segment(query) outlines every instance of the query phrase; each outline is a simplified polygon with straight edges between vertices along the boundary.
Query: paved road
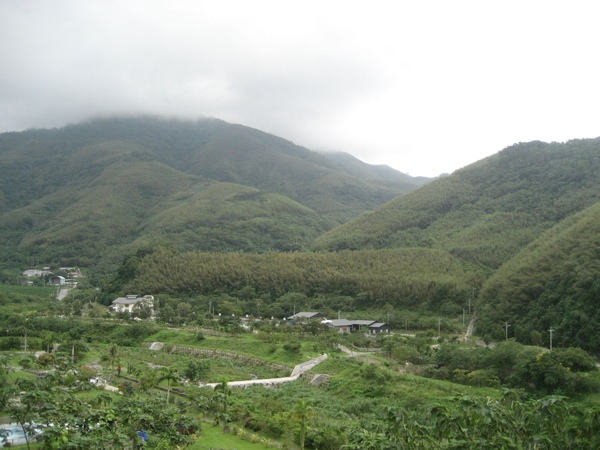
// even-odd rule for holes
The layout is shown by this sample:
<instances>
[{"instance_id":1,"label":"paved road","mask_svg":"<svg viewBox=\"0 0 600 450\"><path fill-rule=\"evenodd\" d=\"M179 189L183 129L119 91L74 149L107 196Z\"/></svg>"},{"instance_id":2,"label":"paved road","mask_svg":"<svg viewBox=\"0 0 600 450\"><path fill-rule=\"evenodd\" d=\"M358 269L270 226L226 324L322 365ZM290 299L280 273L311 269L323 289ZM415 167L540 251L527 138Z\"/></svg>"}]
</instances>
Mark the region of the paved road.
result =
<instances>
[{"instance_id":1,"label":"paved road","mask_svg":"<svg viewBox=\"0 0 600 450\"><path fill-rule=\"evenodd\" d=\"M68 294L70 289L64 287L60 287L58 290L56 298L57 300L62 301Z\"/></svg>"},{"instance_id":2,"label":"paved road","mask_svg":"<svg viewBox=\"0 0 600 450\"><path fill-rule=\"evenodd\" d=\"M470 337L472 336L476 319L476 313L475 313L470 321L466 332L464 340L466 340Z\"/></svg>"},{"instance_id":3,"label":"paved road","mask_svg":"<svg viewBox=\"0 0 600 450\"><path fill-rule=\"evenodd\" d=\"M301 377L303 373L311 369L318 364L326 359L328 355L324 354L319 357L298 365L293 369L291 376L287 377L264 379L233 381L226 383L230 387L243 387L253 385L258 385L271 386L294 381ZM202 386L216 387L219 383L205 383L207 384L202 384Z\"/></svg>"}]
</instances>

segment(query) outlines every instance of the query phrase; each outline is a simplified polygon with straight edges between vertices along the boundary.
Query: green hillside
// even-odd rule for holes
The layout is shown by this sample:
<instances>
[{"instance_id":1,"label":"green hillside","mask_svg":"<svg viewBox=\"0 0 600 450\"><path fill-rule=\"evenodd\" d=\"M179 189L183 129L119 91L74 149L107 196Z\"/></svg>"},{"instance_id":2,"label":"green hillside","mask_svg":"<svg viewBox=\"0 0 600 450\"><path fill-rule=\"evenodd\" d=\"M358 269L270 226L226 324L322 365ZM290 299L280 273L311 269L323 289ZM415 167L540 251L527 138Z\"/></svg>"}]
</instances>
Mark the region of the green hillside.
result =
<instances>
[{"instance_id":1,"label":"green hillside","mask_svg":"<svg viewBox=\"0 0 600 450\"><path fill-rule=\"evenodd\" d=\"M185 192L180 192L164 200L160 211L141 224L140 232L141 236L133 243L138 246L154 241L167 239L182 250L198 250L216 252L261 252L271 250L285 251L300 250L306 247L320 234L328 228L328 224L314 211L280 194L269 193L245 186L231 183L214 183L207 186L194 186Z\"/></svg>"},{"instance_id":2,"label":"green hillside","mask_svg":"<svg viewBox=\"0 0 600 450\"><path fill-rule=\"evenodd\" d=\"M208 295L218 292L236 295L243 291L252 293L251 298L271 301L291 292L310 297L326 297L345 296L345 302L352 296L362 307L391 305L397 307L416 306L428 302L433 309L445 302L465 303L471 292L469 277L458 260L447 253L428 249L390 250L329 253L306 253L225 254L193 252L178 254L159 248L142 256L133 276L123 290L127 292L162 292L177 296Z\"/></svg>"},{"instance_id":3,"label":"green hillside","mask_svg":"<svg viewBox=\"0 0 600 450\"><path fill-rule=\"evenodd\" d=\"M553 339L556 346L576 346L597 352L600 347L600 202L571 217L548 231L508 262L483 285L480 299L482 315L478 325L479 332L493 339L506 337L505 323L510 324L510 336L516 337L519 342L549 345L549 329L554 329Z\"/></svg>"},{"instance_id":4,"label":"green hillside","mask_svg":"<svg viewBox=\"0 0 600 450\"><path fill-rule=\"evenodd\" d=\"M444 249L466 262L483 266L489 271L495 270L543 232L570 215L586 208L600 199L600 139L571 141L565 144L536 142L516 144L495 155L433 182L402 197L398 197L379 208L330 231L316 241L315 248L331 250L349 249L422 247Z\"/></svg>"},{"instance_id":5,"label":"green hillside","mask_svg":"<svg viewBox=\"0 0 600 450\"><path fill-rule=\"evenodd\" d=\"M323 232L418 185L411 185L406 175L395 171L386 174L385 182L372 175L364 179L348 174L320 155L280 138L249 128L212 119L189 122L142 117L102 119L51 130L36 130L0 134L0 228L2 264L9 267L28 266L38 262L86 266L118 262L124 253L152 241L171 242L178 250L243 251L297 250L306 248ZM401 184L387 186L395 173Z\"/></svg>"},{"instance_id":6,"label":"green hillside","mask_svg":"<svg viewBox=\"0 0 600 450\"><path fill-rule=\"evenodd\" d=\"M347 305L349 310L407 311L416 309L456 319L477 295L479 333L490 339L502 339L510 322L510 331L519 341L538 345L547 342L550 326L556 331L557 345L577 345L597 351L600 347L597 277L600 200L600 139L575 140L564 143L523 142L417 189L424 182L386 167L364 164L347 154L320 155L285 140L249 128L212 119L195 122L170 121L151 118L122 118L91 121L58 129L0 134L0 264L15 271L38 263L83 266L109 277L103 300L114 293L145 292L186 297L219 295L230 296L253 310L271 301L270 311L286 307L288 293L310 300L307 304L330 312Z\"/></svg>"},{"instance_id":7,"label":"green hillside","mask_svg":"<svg viewBox=\"0 0 600 450\"><path fill-rule=\"evenodd\" d=\"M413 190L414 184L423 185L431 181L431 178L421 177L412 177L406 174L401 173L400 177L397 171L386 165L373 165L364 163L348 153L336 152L338 153L322 153L323 156L334 163L336 167L350 175L359 177L361 179L370 181L373 183L388 187L400 189L406 191Z\"/></svg>"}]
</instances>

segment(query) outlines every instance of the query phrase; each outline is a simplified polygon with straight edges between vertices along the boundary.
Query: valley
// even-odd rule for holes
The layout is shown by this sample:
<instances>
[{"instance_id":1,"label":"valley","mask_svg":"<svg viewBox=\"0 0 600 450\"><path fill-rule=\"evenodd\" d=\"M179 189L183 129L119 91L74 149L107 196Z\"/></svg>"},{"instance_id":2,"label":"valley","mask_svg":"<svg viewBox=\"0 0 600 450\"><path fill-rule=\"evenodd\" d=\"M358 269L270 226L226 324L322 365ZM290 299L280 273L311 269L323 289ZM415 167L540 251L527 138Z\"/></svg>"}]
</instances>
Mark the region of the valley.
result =
<instances>
[{"instance_id":1,"label":"valley","mask_svg":"<svg viewBox=\"0 0 600 450\"><path fill-rule=\"evenodd\" d=\"M0 134L0 347L2 351L1 414L3 421L70 424L45 431L33 448L56 448L64 438L75 448L137 448L141 429L156 438L147 448L311 448L315 449L598 448L600 382L595 359L600 353L600 139L583 139L560 143L518 143L437 180L413 177L383 166L367 165L348 155L319 154L258 130L213 119L189 122L146 117L114 117L52 129ZM282 385L235 387L235 382L288 377L295 365L327 355L314 369L318 382L306 375ZM151 305L109 310L116 298L151 298ZM108 379L121 393L107 393L87 383L92 376ZM55 284L75 280L62 268L76 268L80 275L59 300ZM319 313L315 318L298 320L300 311ZM152 341L164 344L159 352L148 349Z\"/></svg>"}]
</instances>

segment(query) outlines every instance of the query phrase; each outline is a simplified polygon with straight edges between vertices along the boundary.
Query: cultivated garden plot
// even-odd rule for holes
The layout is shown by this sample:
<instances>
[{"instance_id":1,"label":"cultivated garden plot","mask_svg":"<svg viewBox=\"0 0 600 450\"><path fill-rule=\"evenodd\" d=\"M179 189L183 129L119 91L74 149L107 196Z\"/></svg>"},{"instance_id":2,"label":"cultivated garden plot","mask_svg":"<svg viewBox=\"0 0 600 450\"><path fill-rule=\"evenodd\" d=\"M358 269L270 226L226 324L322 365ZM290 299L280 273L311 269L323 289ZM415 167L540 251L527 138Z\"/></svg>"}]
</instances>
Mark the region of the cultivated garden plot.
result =
<instances>
[{"instance_id":1,"label":"cultivated garden plot","mask_svg":"<svg viewBox=\"0 0 600 450\"><path fill-rule=\"evenodd\" d=\"M142 436L149 436L145 448L269 448L370 449L375 443L390 447L433 449L498 447L519 448L520 443L550 449L554 445L593 448L597 441L599 376L593 359L578 349L556 348L552 351L507 340L491 347L461 341L456 335L436 336L428 331L414 336L397 333L375 337L281 323L257 323L247 330L227 330L217 324L172 328L156 322L117 320L113 317L55 316L45 297L19 298L0 318L8 333L0 341L12 347L2 353L1 415L3 422L41 425L37 445L47 449L66 441L74 448L125 448L140 445ZM281 385L234 387L233 381L290 376L293 367L325 353L329 357L295 381ZM202 387L207 383L217 383L215 388Z\"/></svg>"}]
</instances>

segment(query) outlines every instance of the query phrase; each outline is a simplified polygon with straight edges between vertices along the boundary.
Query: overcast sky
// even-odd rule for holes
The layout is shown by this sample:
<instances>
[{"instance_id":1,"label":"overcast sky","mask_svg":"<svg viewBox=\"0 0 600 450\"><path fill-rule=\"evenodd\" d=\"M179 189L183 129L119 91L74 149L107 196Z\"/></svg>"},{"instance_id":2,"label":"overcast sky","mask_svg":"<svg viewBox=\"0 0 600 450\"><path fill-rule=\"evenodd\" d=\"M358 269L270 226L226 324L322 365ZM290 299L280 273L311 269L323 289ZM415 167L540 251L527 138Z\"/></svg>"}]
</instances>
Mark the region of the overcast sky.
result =
<instances>
[{"instance_id":1,"label":"overcast sky","mask_svg":"<svg viewBox=\"0 0 600 450\"><path fill-rule=\"evenodd\" d=\"M515 142L535 140L556 141L600 136L600 1L425 1L381 1L141 0L0 0L0 132L67 125L96 115L144 113L193 118L210 116L270 132L316 151L345 151L368 163L388 165L412 175L432 176L455 170L490 155Z\"/></svg>"}]
</instances>

